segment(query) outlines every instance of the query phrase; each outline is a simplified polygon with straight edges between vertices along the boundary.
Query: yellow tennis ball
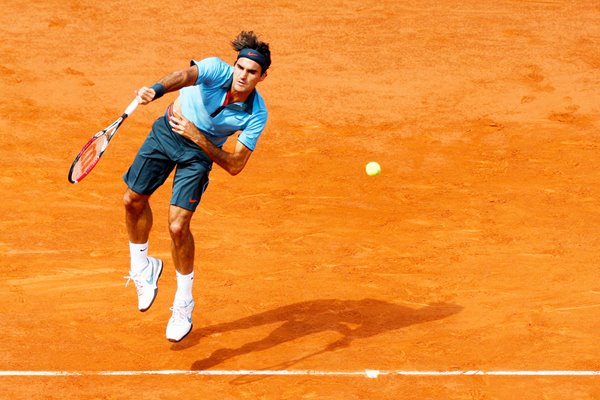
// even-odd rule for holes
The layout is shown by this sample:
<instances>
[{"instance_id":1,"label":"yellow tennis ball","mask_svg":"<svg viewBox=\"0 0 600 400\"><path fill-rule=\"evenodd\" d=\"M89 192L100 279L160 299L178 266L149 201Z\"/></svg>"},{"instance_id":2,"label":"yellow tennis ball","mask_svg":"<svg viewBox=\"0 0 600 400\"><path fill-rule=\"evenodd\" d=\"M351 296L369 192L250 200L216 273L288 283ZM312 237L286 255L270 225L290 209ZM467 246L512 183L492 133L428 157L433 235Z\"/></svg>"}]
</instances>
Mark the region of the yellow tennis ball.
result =
<instances>
[{"instance_id":1,"label":"yellow tennis ball","mask_svg":"<svg viewBox=\"0 0 600 400\"><path fill-rule=\"evenodd\" d=\"M367 163L365 168L367 175L371 176L375 176L380 174L381 172L381 167L378 162L373 161L368 163Z\"/></svg>"}]
</instances>

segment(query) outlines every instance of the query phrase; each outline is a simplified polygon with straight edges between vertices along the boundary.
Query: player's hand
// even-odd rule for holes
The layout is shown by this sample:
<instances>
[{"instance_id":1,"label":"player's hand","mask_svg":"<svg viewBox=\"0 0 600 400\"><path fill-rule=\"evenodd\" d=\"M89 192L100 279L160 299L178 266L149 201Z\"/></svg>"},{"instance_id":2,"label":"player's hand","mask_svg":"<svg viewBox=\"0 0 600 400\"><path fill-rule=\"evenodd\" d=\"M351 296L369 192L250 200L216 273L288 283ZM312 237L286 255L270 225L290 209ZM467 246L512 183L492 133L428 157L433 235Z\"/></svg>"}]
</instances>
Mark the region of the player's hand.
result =
<instances>
[{"instance_id":1,"label":"player's hand","mask_svg":"<svg viewBox=\"0 0 600 400\"><path fill-rule=\"evenodd\" d=\"M170 117L169 122L174 132L182 136L195 142L197 142L203 137L199 130L193 123L183 116L177 112L173 112L173 115Z\"/></svg>"},{"instance_id":2,"label":"player's hand","mask_svg":"<svg viewBox=\"0 0 600 400\"><path fill-rule=\"evenodd\" d=\"M156 94L154 90L154 89L147 87L144 86L135 92L136 97L139 99L140 104L144 105L150 103L154 98Z\"/></svg>"}]
</instances>

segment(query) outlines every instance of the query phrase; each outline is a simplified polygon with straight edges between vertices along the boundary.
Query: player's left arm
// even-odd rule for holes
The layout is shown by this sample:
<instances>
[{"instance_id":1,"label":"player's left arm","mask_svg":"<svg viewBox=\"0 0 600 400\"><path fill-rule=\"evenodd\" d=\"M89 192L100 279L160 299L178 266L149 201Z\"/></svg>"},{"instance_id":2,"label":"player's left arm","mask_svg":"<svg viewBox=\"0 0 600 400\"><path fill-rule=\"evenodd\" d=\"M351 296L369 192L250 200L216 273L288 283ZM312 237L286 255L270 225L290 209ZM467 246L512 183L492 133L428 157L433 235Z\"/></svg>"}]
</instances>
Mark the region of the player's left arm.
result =
<instances>
[{"instance_id":1,"label":"player's left arm","mask_svg":"<svg viewBox=\"0 0 600 400\"><path fill-rule=\"evenodd\" d=\"M176 71L163 77L154 85L150 87L143 87L136 91L136 95L140 100L140 104L147 104L154 100L160 98L163 94L175 91L187 86L191 86L194 85L198 77L198 67L194 65L186 69L177 71Z\"/></svg>"},{"instance_id":2,"label":"player's left arm","mask_svg":"<svg viewBox=\"0 0 600 400\"><path fill-rule=\"evenodd\" d=\"M230 175L237 175L243 170L252 154L251 150L239 141L236 144L232 152L230 152L216 146L208 140L206 136L200 132L196 126L190 121L178 113L174 113L169 122L174 132L183 136L189 139L195 143L217 164L227 171Z\"/></svg>"}]
</instances>

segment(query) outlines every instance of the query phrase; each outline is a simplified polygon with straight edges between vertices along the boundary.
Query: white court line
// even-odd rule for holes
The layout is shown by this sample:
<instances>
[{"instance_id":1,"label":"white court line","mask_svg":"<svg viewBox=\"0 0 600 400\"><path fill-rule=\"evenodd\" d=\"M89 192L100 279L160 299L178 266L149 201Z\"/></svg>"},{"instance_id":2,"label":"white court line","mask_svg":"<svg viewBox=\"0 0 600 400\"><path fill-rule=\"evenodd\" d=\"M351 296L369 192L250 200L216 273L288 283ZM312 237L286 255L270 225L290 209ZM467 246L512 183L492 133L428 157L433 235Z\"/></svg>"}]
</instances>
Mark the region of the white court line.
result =
<instances>
[{"instance_id":1,"label":"white court line","mask_svg":"<svg viewBox=\"0 0 600 400\"><path fill-rule=\"evenodd\" d=\"M600 376L600 371L572 370L491 371L475 370L453 371L427 371L377 370L369 369L360 371L329 371L307 370L200 370L196 371L190 370L157 370L123 371L52 371L0 370L0 377L26 377L41 376L47 377L64 376L131 376L154 375L189 375L212 376L246 376L250 375L265 376L360 376L370 378L376 378L380 376L473 376L477 375L494 376Z\"/></svg>"}]
</instances>

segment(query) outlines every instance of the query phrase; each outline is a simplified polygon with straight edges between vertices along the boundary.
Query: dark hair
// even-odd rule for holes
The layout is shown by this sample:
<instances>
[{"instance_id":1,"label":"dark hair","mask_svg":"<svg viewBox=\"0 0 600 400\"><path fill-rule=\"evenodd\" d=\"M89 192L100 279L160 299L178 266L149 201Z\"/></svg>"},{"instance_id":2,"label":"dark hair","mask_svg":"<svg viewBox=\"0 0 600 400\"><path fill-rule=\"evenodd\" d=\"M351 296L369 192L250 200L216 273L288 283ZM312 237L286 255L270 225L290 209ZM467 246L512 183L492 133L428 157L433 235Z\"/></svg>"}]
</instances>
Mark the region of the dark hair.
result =
<instances>
[{"instance_id":1,"label":"dark hair","mask_svg":"<svg viewBox=\"0 0 600 400\"><path fill-rule=\"evenodd\" d=\"M271 64L271 53L269 48L269 44L260 40L257 35L252 31L243 31L238 34L238 36L230 42L234 50L238 52L245 48L253 49L264 55L267 61L263 69L262 73L264 74Z\"/></svg>"}]
</instances>

